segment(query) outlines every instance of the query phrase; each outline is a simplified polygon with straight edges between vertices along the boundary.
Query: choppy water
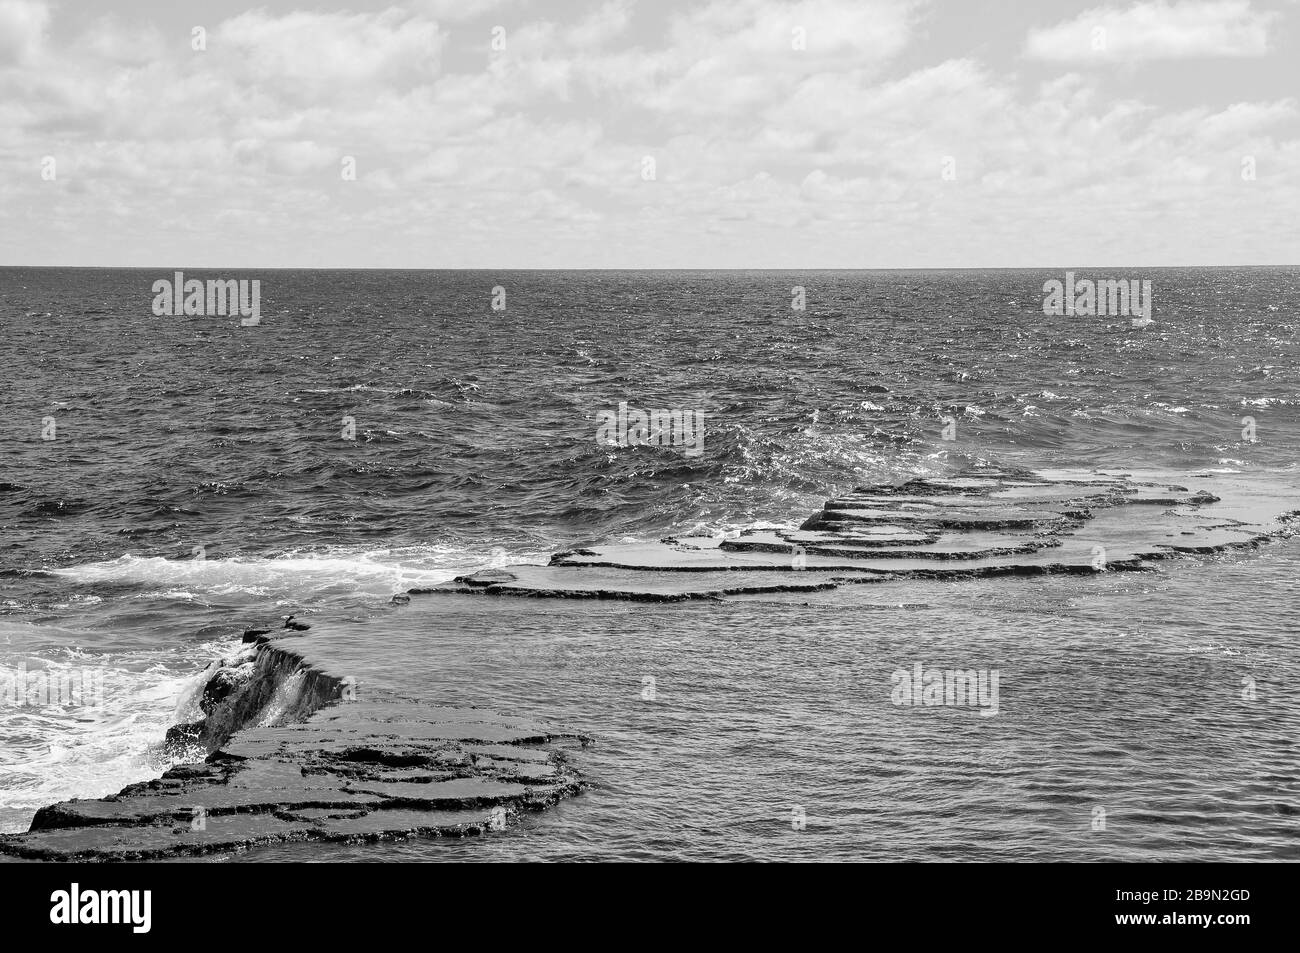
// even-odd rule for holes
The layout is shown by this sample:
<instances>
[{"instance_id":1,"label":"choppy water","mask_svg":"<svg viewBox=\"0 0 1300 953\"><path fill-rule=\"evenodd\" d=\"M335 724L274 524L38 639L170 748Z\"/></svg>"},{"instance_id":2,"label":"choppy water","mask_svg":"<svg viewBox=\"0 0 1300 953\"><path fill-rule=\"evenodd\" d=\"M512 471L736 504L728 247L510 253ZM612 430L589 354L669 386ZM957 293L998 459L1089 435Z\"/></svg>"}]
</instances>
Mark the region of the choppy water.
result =
<instances>
[{"instance_id":1,"label":"choppy water","mask_svg":"<svg viewBox=\"0 0 1300 953\"><path fill-rule=\"evenodd\" d=\"M803 518L822 498L861 482L951 470L979 459L1033 465L1246 469L1289 481L1297 474L1299 270L1202 269L1092 274L1153 280L1157 323L1137 331L1118 318L1043 317L1041 285L1061 272L273 272L192 276L262 279L262 326L247 329L231 318L156 317L149 311L156 271L0 269L0 398L0 664L7 670L103 671L101 705L0 707L0 829L22 829L37 806L63 797L101 795L162 770L159 742L200 669L246 624L289 612L333 618L385 617L390 594L503 559L532 558L585 542ZM1177 844L1247 843L1273 857L1294 833L1296 757L1277 737L1295 737L1295 542L1256 553L1183 561L1159 578L1014 580L904 587L890 609L691 607L615 616L569 635L552 607L495 627L491 613L459 619L421 660L428 691L548 717L602 738L584 757L595 790L478 851L474 856L777 856L814 849L822 856L949 856L923 839L927 822L951 839L963 824L989 850L1085 855L1097 845L1063 834L1098 793L1069 787L1100 777L1123 815L1164 817L1168 846L1144 838L1134 850L1177 852ZM851 675L854 664L881 671L934 652L1015 670L1038 715L974 720L982 739L942 721L906 720ZM705 412L705 454L692 459L670 448L610 448L595 442L596 413L619 403ZM650 665L690 701L647 711L628 702L626 680ZM1243 667L1264 666L1279 688L1251 715L1237 707ZM805 804L810 837L789 841L789 803ZM1019 813L1037 797L1063 797L1060 817ZM807 287L807 311L790 310L792 286ZM942 416L956 418L958 441L941 441ZM1242 440L1243 416L1254 417L1258 442ZM495 285L507 289L507 310L490 308ZM344 416L355 418L356 441L340 439ZM46 417L56 421L56 440L40 439Z\"/></svg>"}]
</instances>

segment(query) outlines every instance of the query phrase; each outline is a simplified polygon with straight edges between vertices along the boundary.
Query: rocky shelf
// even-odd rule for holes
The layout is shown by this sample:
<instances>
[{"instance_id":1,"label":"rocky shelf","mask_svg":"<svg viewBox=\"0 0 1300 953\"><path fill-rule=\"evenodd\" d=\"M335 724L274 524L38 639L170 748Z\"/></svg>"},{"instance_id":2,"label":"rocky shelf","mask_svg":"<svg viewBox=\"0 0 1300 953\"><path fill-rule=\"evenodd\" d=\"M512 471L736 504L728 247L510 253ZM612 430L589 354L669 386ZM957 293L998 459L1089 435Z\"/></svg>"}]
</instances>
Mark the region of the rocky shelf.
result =
<instances>
[{"instance_id":1,"label":"rocky shelf","mask_svg":"<svg viewBox=\"0 0 1300 953\"><path fill-rule=\"evenodd\" d=\"M139 860L202 854L293 840L350 841L423 836L465 836L503 828L521 811L539 810L581 790L582 782L565 757L564 745L586 740L480 708L440 707L396 697L363 680L330 674L348 669L348 641L323 634L274 637L262 631L249 633L249 650L223 662L206 685L203 722L172 730L167 744L195 746L196 761L171 768L160 779L129 786L114 797L61 802L38 811L27 834L0 836L0 854L39 860Z\"/></svg>"},{"instance_id":2,"label":"rocky shelf","mask_svg":"<svg viewBox=\"0 0 1300 953\"><path fill-rule=\"evenodd\" d=\"M832 500L796 527L750 529L726 536L677 536L650 543L604 545L557 554L547 566L514 566L464 575L444 585L411 592L611 599L665 602L796 592L820 593L848 584L882 582L903 577L950 578L1153 569L1153 562L1180 554L1204 554L1253 545L1290 533L1298 502L1293 489L1238 474L1177 475L1165 472L983 470L966 477L917 479L902 484L864 487Z\"/></svg>"}]
</instances>

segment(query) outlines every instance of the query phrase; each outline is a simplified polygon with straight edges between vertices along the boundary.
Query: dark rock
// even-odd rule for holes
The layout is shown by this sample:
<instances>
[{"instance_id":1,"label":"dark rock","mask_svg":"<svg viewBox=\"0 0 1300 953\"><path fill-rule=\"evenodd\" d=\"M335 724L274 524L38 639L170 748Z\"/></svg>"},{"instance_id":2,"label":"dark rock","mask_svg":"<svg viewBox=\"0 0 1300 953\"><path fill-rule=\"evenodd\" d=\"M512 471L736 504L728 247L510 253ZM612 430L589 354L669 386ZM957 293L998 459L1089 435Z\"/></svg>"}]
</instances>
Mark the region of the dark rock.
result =
<instances>
[{"instance_id":1,"label":"dark rock","mask_svg":"<svg viewBox=\"0 0 1300 953\"><path fill-rule=\"evenodd\" d=\"M515 575L502 569L485 569L474 573L456 577L456 582L475 587L483 587L516 581Z\"/></svg>"},{"instance_id":2,"label":"dark rock","mask_svg":"<svg viewBox=\"0 0 1300 953\"><path fill-rule=\"evenodd\" d=\"M462 836L496 831L520 811L540 810L581 790L584 784L565 759L560 744L589 740L479 708L436 706L399 700L336 702L343 681L303 654L318 636L262 642L255 661L244 663L251 675L225 666L209 682L214 694L229 689L204 722L176 726L166 735L169 749L202 757L210 750L205 762L178 765L156 780L128 786L114 797L71 801L42 808L26 835L0 835L0 854L43 860L141 860L198 855L288 841L348 841L420 836ZM336 658L356 650L355 640L346 638L331 642ZM279 687L295 684L297 695L286 700ZM270 702L285 709L275 718L268 716Z\"/></svg>"},{"instance_id":3,"label":"dark rock","mask_svg":"<svg viewBox=\"0 0 1300 953\"><path fill-rule=\"evenodd\" d=\"M253 664L251 661L237 667L220 668L205 686L200 703L200 709L209 716L217 704L223 701L237 689L249 681L253 673Z\"/></svg>"},{"instance_id":4,"label":"dark rock","mask_svg":"<svg viewBox=\"0 0 1300 953\"><path fill-rule=\"evenodd\" d=\"M175 725L167 730L164 741L164 748L171 757L182 757L197 748L201 747L204 728L204 721Z\"/></svg>"}]
</instances>

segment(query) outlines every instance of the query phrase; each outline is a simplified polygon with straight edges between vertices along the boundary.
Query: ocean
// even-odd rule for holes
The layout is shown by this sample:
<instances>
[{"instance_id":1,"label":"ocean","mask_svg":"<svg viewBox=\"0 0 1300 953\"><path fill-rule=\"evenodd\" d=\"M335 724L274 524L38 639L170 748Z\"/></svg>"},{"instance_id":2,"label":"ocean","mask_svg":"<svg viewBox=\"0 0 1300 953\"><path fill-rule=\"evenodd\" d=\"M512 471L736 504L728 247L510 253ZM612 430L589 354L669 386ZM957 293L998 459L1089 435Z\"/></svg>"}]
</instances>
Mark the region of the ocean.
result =
<instances>
[{"instance_id":1,"label":"ocean","mask_svg":"<svg viewBox=\"0 0 1300 953\"><path fill-rule=\"evenodd\" d=\"M1298 859L1296 587L1300 542L1171 560L1156 573L900 582L854 606L789 600L588 609L526 598L419 615L419 640L391 596L488 566L540 561L580 546L801 521L827 498L862 485L957 473L977 465L1241 472L1288 487L1300 482L1300 268L1072 269L1081 276L1152 281L1155 323L1136 329L1126 317L1043 314L1044 284L1066 271L208 271L187 267L186 277L261 280L261 321L153 314L151 285L172 269L0 268L0 443L0 676L82 686L82 697L0 704L0 831L24 831L38 807L70 797L100 797L166 770L165 729L193 717L205 666L237 645L244 628L292 614L316 624L347 621L400 691L444 703L488 705L584 732L595 740L574 757L590 789L498 836L462 840L254 848L236 859ZM889 701L889 670L945 660L1004 671L1000 717L950 709L904 718ZM598 442L598 415L622 404L702 413L703 453ZM661 701L647 708L638 696L644 671L655 672Z\"/></svg>"}]
</instances>

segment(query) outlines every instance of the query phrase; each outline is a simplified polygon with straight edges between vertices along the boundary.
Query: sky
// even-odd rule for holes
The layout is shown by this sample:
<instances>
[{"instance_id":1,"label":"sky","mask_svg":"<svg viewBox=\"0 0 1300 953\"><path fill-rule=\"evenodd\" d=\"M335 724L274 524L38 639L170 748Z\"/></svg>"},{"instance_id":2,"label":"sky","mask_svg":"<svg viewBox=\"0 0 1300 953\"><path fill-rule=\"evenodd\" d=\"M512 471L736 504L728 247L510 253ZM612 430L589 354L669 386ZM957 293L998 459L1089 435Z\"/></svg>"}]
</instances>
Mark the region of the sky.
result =
<instances>
[{"instance_id":1,"label":"sky","mask_svg":"<svg viewBox=\"0 0 1300 953\"><path fill-rule=\"evenodd\" d=\"M0 0L0 265L427 268L933 268L1300 264L1300 0L1146 0L1097 4L1064 0L413 0L409 3L175 0Z\"/></svg>"}]
</instances>

